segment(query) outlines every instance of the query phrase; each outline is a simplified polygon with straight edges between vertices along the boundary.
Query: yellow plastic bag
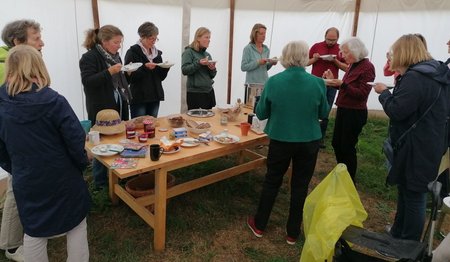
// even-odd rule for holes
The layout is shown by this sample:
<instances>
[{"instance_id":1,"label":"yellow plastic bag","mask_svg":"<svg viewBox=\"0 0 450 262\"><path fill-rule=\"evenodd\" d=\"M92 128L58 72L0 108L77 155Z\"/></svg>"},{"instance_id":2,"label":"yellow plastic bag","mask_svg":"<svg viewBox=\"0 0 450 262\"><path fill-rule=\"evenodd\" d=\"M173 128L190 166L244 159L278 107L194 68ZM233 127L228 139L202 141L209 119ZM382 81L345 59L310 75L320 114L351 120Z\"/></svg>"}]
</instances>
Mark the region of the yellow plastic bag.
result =
<instances>
[{"instance_id":1,"label":"yellow plastic bag","mask_svg":"<svg viewBox=\"0 0 450 262\"><path fill-rule=\"evenodd\" d=\"M309 195L306 199L303 211L303 219L304 231L306 239L303 248L300 260L302 262L327 261L331 262L334 251L335 244L346 228L350 225L362 227L362 223L367 217L367 213L364 208L345 165L339 163Z\"/></svg>"}]
</instances>

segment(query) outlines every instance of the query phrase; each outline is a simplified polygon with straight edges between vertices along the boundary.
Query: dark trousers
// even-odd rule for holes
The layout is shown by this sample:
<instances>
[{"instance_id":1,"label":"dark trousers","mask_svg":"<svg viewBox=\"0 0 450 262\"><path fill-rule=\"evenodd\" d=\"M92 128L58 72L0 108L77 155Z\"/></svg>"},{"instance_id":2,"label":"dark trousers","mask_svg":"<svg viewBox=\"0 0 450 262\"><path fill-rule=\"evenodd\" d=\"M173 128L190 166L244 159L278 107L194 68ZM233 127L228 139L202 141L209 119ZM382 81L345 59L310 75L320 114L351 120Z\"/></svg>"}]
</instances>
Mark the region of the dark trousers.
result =
<instances>
[{"instance_id":1,"label":"dark trousers","mask_svg":"<svg viewBox=\"0 0 450 262\"><path fill-rule=\"evenodd\" d=\"M397 209L394 222L390 232L393 237L398 238L419 241L421 237L423 229L424 229L426 212L426 193L415 192L407 189L403 186L399 185L398 188L398 192Z\"/></svg>"},{"instance_id":2,"label":"dark trousers","mask_svg":"<svg viewBox=\"0 0 450 262\"><path fill-rule=\"evenodd\" d=\"M303 208L304 202L308 192L308 186L314 172L319 148L319 140L311 142L300 143L284 142L274 140L270 140L267 162L267 171L257 211L255 217L255 222L256 228L263 230L266 228L274 203L285 174L292 159L292 168L290 206L288 219L286 227L287 234L291 237L296 238L300 235L300 227L302 222Z\"/></svg>"},{"instance_id":3,"label":"dark trousers","mask_svg":"<svg viewBox=\"0 0 450 262\"><path fill-rule=\"evenodd\" d=\"M326 96L327 94L327 100L329 107L329 113L331 110L332 106L335 99L335 96L338 90L330 87L327 87L327 91ZM321 120L320 124L322 135L322 139L324 139L325 138L326 132L328 125L328 115L327 113L327 117L322 119Z\"/></svg>"},{"instance_id":4,"label":"dark trousers","mask_svg":"<svg viewBox=\"0 0 450 262\"><path fill-rule=\"evenodd\" d=\"M367 121L367 109L362 110L341 108L339 106L337 109L332 144L335 154L337 162L345 164L354 183L355 181L357 166L356 144L358 143L358 137Z\"/></svg>"},{"instance_id":5,"label":"dark trousers","mask_svg":"<svg viewBox=\"0 0 450 262\"><path fill-rule=\"evenodd\" d=\"M186 100L187 104L188 110L201 108L202 109L209 109L213 108L216 104L215 93L213 88L209 93L201 93L187 92Z\"/></svg>"}]
</instances>

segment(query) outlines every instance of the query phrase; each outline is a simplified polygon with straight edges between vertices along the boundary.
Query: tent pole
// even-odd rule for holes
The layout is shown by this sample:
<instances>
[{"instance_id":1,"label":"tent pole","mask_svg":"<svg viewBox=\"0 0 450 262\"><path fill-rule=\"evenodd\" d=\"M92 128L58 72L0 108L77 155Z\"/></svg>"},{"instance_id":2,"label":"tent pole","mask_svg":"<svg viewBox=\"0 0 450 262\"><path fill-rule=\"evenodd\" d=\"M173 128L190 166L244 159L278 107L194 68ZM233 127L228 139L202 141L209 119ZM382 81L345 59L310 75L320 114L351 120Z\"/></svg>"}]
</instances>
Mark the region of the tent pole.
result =
<instances>
[{"instance_id":1,"label":"tent pole","mask_svg":"<svg viewBox=\"0 0 450 262\"><path fill-rule=\"evenodd\" d=\"M227 104L230 104L231 96L232 73L233 55L233 49L234 29L234 24L235 4L235 0L230 0L230 19L229 40L229 48L228 65L228 69L227 90Z\"/></svg>"},{"instance_id":2,"label":"tent pole","mask_svg":"<svg viewBox=\"0 0 450 262\"><path fill-rule=\"evenodd\" d=\"M356 36L357 35L358 25L360 9L361 4L361 0L356 0L355 5L354 18L353 25L352 36Z\"/></svg>"},{"instance_id":3,"label":"tent pole","mask_svg":"<svg viewBox=\"0 0 450 262\"><path fill-rule=\"evenodd\" d=\"M100 27L99 18L98 8L98 4L97 0L91 0L92 9L94 24L94 28L97 29Z\"/></svg>"}]
</instances>

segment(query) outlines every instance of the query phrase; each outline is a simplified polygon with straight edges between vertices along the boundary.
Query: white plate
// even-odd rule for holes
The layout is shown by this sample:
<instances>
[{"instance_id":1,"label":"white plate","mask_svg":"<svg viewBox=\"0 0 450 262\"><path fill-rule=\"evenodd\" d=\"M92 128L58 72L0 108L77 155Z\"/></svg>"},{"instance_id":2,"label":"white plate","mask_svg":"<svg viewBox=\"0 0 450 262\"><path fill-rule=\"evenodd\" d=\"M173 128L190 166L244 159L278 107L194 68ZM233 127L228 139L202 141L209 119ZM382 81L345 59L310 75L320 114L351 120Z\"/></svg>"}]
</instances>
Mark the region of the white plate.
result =
<instances>
[{"instance_id":1,"label":"white plate","mask_svg":"<svg viewBox=\"0 0 450 262\"><path fill-rule=\"evenodd\" d=\"M380 83L385 85L388 89L390 89L394 88L394 85L393 84L389 84L381 83L380 81ZM367 82L368 85L375 86L376 84L376 82Z\"/></svg>"},{"instance_id":2,"label":"white plate","mask_svg":"<svg viewBox=\"0 0 450 262\"><path fill-rule=\"evenodd\" d=\"M183 143L180 145L183 147L195 147L199 145L199 144L197 139L191 138L187 137L189 138L183 138Z\"/></svg>"},{"instance_id":3,"label":"white plate","mask_svg":"<svg viewBox=\"0 0 450 262\"><path fill-rule=\"evenodd\" d=\"M137 69L143 65L143 63L138 62L136 63L132 63L122 66L122 69L120 70L128 72L133 72L137 70Z\"/></svg>"},{"instance_id":4,"label":"white plate","mask_svg":"<svg viewBox=\"0 0 450 262\"><path fill-rule=\"evenodd\" d=\"M240 141L240 138L237 136L228 134L227 136L221 135L219 135L213 136L213 140L219 143L224 144L231 144L236 143Z\"/></svg>"},{"instance_id":5,"label":"white plate","mask_svg":"<svg viewBox=\"0 0 450 262\"><path fill-rule=\"evenodd\" d=\"M124 149L125 148L121 145L117 144L101 144L92 148L91 151L93 154L101 156L110 156L115 155L123 151Z\"/></svg>"},{"instance_id":6,"label":"white plate","mask_svg":"<svg viewBox=\"0 0 450 262\"><path fill-rule=\"evenodd\" d=\"M337 55L329 54L327 55L321 55L320 58L322 58L324 60L330 61L334 59L336 56Z\"/></svg>"},{"instance_id":7,"label":"white plate","mask_svg":"<svg viewBox=\"0 0 450 262\"><path fill-rule=\"evenodd\" d=\"M217 63L217 60L208 60L208 63Z\"/></svg>"},{"instance_id":8,"label":"white plate","mask_svg":"<svg viewBox=\"0 0 450 262\"><path fill-rule=\"evenodd\" d=\"M177 147L177 149L176 150L168 151L163 151L163 154L173 154L179 152L181 149L181 147Z\"/></svg>"},{"instance_id":9,"label":"white plate","mask_svg":"<svg viewBox=\"0 0 450 262\"><path fill-rule=\"evenodd\" d=\"M173 63L166 62L162 63L159 63L156 65L162 68L169 68L173 66L175 64Z\"/></svg>"},{"instance_id":10,"label":"white plate","mask_svg":"<svg viewBox=\"0 0 450 262\"><path fill-rule=\"evenodd\" d=\"M278 58L276 57L272 57L274 58L270 58L269 61L270 62L278 62Z\"/></svg>"}]
</instances>

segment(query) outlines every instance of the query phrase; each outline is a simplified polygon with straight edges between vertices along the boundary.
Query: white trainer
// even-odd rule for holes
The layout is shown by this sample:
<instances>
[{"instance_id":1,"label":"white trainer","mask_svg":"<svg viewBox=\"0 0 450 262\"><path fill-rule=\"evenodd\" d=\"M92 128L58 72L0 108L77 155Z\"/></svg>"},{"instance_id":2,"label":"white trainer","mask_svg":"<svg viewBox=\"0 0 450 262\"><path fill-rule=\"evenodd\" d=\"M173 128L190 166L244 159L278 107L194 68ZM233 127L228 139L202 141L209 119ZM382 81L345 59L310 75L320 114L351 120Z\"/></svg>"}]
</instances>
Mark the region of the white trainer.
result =
<instances>
[{"instance_id":1,"label":"white trainer","mask_svg":"<svg viewBox=\"0 0 450 262\"><path fill-rule=\"evenodd\" d=\"M5 257L9 259L18 262L22 262L24 261L23 252L23 245L22 245L17 248L17 249L14 253L10 253L7 249L5 252Z\"/></svg>"}]
</instances>

